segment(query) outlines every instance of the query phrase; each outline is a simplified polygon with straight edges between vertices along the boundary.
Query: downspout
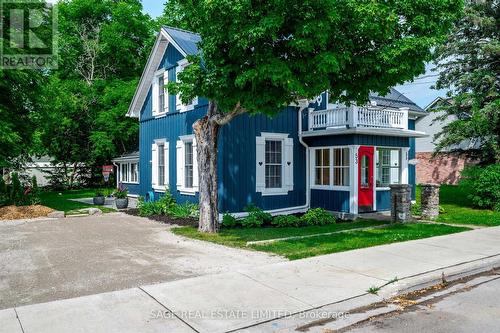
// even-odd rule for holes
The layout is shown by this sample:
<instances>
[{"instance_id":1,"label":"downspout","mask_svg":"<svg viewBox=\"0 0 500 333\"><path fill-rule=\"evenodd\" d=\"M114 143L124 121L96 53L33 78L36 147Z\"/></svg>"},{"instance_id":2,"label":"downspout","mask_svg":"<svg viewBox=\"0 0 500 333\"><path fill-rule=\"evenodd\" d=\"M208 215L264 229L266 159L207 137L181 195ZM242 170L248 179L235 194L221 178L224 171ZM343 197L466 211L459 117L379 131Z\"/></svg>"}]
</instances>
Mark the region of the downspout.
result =
<instances>
[{"instance_id":1,"label":"downspout","mask_svg":"<svg viewBox=\"0 0 500 333\"><path fill-rule=\"evenodd\" d=\"M304 105L301 105L299 109L298 116L298 138L300 143L305 147L306 151L306 203L305 205L308 210L310 207L310 151L309 147L305 141L303 140L302 133L302 116L303 110L307 108L309 103L305 102L308 104Z\"/></svg>"}]
</instances>

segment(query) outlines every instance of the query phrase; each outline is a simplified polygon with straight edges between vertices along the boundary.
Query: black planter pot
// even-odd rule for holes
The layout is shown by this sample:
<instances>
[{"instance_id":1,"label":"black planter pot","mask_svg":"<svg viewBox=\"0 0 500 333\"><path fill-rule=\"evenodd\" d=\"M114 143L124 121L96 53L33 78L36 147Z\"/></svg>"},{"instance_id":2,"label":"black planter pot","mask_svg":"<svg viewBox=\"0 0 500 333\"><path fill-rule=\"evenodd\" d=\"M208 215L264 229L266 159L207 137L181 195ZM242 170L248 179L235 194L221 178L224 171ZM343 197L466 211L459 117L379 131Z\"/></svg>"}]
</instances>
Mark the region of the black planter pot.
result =
<instances>
[{"instance_id":1,"label":"black planter pot","mask_svg":"<svg viewBox=\"0 0 500 333\"><path fill-rule=\"evenodd\" d=\"M128 198L120 199L116 198L115 200L115 204L118 210L119 209L126 209L128 206Z\"/></svg>"},{"instance_id":2,"label":"black planter pot","mask_svg":"<svg viewBox=\"0 0 500 333\"><path fill-rule=\"evenodd\" d=\"M104 196L100 196L98 197L94 197L93 199L93 203L94 205L98 205L101 206L105 204L105 198Z\"/></svg>"}]
</instances>

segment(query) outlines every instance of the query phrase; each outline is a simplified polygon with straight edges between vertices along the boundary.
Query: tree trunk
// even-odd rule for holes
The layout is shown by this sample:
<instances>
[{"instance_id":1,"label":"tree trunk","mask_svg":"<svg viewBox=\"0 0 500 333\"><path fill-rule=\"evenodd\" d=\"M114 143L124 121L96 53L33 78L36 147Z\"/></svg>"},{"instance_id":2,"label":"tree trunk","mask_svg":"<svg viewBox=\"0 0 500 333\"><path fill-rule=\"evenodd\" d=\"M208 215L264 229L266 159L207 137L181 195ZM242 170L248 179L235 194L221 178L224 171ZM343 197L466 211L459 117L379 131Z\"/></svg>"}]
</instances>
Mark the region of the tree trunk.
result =
<instances>
[{"instance_id":1,"label":"tree trunk","mask_svg":"<svg viewBox=\"0 0 500 333\"><path fill-rule=\"evenodd\" d=\"M217 104L211 101L208 107L207 115L193 123L193 129L196 137L199 180L199 204L200 208L199 227L198 231L209 233L217 233L219 229L218 192L218 175L217 171L218 151L218 136L220 127L226 124L239 114L246 112L237 105L232 112L224 113L219 110Z\"/></svg>"}]
</instances>

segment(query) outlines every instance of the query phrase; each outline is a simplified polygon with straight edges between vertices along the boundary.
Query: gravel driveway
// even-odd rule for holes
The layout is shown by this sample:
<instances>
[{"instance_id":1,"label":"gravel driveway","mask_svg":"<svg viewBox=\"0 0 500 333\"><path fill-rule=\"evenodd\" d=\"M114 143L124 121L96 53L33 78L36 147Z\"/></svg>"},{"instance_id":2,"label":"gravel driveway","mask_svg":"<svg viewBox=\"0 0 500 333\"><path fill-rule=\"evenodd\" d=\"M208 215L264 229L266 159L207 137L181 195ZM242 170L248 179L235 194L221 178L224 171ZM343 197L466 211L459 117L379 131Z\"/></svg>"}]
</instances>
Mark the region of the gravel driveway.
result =
<instances>
[{"instance_id":1,"label":"gravel driveway","mask_svg":"<svg viewBox=\"0 0 500 333\"><path fill-rule=\"evenodd\" d=\"M163 282L201 275L217 273L282 261L282 258L261 253L224 247L214 244L185 239L171 233L168 226L142 218L117 213L102 216L70 218L46 221L19 223L0 223L0 309L123 289L148 284Z\"/></svg>"}]
</instances>

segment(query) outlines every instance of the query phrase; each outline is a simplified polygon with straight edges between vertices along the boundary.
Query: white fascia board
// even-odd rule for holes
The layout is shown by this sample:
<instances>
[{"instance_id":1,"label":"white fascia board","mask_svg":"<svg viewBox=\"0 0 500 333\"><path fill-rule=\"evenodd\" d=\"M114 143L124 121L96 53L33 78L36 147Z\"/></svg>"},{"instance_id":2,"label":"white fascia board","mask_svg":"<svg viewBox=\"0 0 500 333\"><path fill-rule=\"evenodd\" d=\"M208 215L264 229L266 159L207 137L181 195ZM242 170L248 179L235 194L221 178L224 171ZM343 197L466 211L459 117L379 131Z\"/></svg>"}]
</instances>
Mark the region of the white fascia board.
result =
<instances>
[{"instance_id":1,"label":"white fascia board","mask_svg":"<svg viewBox=\"0 0 500 333\"><path fill-rule=\"evenodd\" d=\"M330 129L310 131L302 133L301 137L311 137L333 135L358 134L375 135L386 136L403 137L418 138L429 137L426 133L418 131L397 129L381 128L354 128L348 129L344 128L336 129Z\"/></svg>"}]
</instances>

